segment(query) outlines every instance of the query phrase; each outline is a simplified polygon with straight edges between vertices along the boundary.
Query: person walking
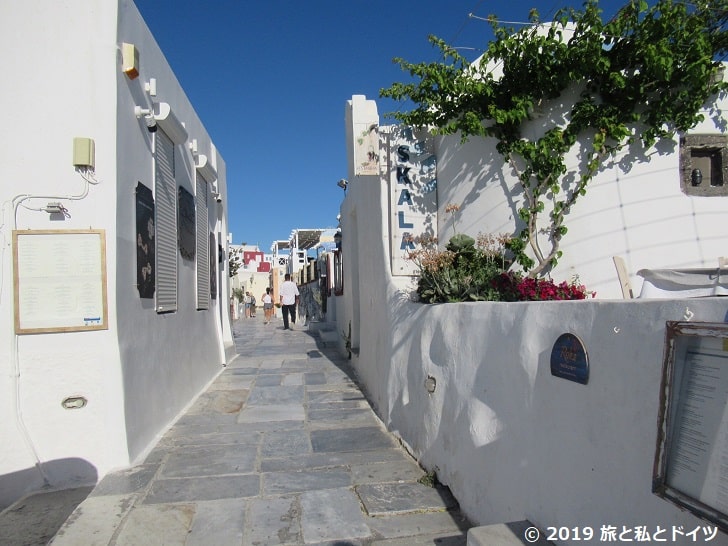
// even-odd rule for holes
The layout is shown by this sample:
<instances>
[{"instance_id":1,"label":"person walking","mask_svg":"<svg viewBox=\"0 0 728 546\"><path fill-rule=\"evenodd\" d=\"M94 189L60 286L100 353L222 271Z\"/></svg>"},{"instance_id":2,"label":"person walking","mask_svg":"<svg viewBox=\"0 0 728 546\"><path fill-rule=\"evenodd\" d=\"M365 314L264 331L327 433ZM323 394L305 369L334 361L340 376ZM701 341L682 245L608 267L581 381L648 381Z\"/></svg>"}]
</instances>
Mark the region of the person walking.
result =
<instances>
[{"instance_id":1,"label":"person walking","mask_svg":"<svg viewBox=\"0 0 728 546\"><path fill-rule=\"evenodd\" d=\"M295 323L296 311L296 306L299 302L300 298L300 293L295 283L291 279L291 275L286 273L282 284L280 288L280 300L284 325L284 330L293 329L292 327ZM289 312L290 314L290 326L289 323Z\"/></svg>"},{"instance_id":2,"label":"person walking","mask_svg":"<svg viewBox=\"0 0 728 546\"><path fill-rule=\"evenodd\" d=\"M273 302L272 298L270 294L270 287L266 287L266 292L262 295L261 300L263 302L264 312L264 324L267 324L271 322L273 311Z\"/></svg>"},{"instance_id":3,"label":"person walking","mask_svg":"<svg viewBox=\"0 0 728 546\"><path fill-rule=\"evenodd\" d=\"M250 299L251 297L250 306L250 317L255 319L256 315L256 299L252 293L251 292Z\"/></svg>"},{"instance_id":4,"label":"person walking","mask_svg":"<svg viewBox=\"0 0 728 546\"><path fill-rule=\"evenodd\" d=\"M246 291L245 294L244 298L245 316L246 318L250 318L250 311L251 295L249 291Z\"/></svg>"}]
</instances>

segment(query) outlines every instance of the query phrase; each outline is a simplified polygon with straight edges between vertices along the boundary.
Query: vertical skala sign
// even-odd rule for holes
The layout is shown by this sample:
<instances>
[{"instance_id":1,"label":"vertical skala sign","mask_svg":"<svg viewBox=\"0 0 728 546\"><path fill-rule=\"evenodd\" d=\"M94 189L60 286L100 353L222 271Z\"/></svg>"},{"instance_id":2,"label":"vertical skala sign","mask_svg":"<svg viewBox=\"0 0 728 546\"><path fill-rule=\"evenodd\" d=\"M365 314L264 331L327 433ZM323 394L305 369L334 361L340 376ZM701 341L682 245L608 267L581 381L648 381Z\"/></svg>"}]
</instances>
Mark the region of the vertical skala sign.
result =
<instances>
[{"instance_id":1,"label":"vertical skala sign","mask_svg":"<svg viewBox=\"0 0 728 546\"><path fill-rule=\"evenodd\" d=\"M391 264L393 275L413 275L417 273L416 263L408 259L409 253L421 247L424 242L432 241L437 235L437 160L433 152L434 144L432 137L424 130L418 130L408 127L392 126L388 132L388 152Z\"/></svg>"}]
</instances>

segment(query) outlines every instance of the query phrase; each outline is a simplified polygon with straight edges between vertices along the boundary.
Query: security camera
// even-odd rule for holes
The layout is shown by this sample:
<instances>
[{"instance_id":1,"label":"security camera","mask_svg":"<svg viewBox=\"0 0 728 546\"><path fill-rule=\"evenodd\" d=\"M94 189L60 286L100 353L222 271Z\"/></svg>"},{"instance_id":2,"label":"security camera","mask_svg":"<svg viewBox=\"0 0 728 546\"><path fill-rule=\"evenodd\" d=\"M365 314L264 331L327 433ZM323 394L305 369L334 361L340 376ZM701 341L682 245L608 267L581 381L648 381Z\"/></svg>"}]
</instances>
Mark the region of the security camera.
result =
<instances>
[{"instance_id":1,"label":"security camera","mask_svg":"<svg viewBox=\"0 0 728 546\"><path fill-rule=\"evenodd\" d=\"M222 202L222 198L220 194L218 193L213 193L213 197L216 201L216 202L220 203Z\"/></svg>"},{"instance_id":2,"label":"security camera","mask_svg":"<svg viewBox=\"0 0 728 546\"><path fill-rule=\"evenodd\" d=\"M144 120L148 130L151 133L156 132L157 128L157 122L154 116L150 114L144 116Z\"/></svg>"}]
</instances>

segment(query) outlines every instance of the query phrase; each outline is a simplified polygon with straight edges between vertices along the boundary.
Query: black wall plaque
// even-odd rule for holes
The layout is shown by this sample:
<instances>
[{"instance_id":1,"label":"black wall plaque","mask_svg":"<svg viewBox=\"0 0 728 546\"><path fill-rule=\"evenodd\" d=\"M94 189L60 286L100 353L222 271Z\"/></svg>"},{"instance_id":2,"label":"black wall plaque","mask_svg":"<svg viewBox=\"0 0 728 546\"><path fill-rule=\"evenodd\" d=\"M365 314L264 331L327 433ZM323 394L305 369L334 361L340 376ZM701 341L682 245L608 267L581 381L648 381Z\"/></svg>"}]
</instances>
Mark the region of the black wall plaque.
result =
<instances>
[{"instance_id":1,"label":"black wall plaque","mask_svg":"<svg viewBox=\"0 0 728 546\"><path fill-rule=\"evenodd\" d=\"M178 190L178 198L179 202L178 211L178 237L180 254L183 258L191 260L195 259L196 235L195 212L195 205L194 196L184 188L180 186Z\"/></svg>"},{"instance_id":2,"label":"black wall plaque","mask_svg":"<svg viewBox=\"0 0 728 546\"><path fill-rule=\"evenodd\" d=\"M585 348L581 340L573 334L569 333L564 333L555 341L551 354L550 365L551 375L583 384L587 384L589 379L589 371L588 356Z\"/></svg>"},{"instance_id":3,"label":"black wall plaque","mask_svg":"<svg viewBox=\"0 0 728 546\"><path fill-rule=\"evenodd\" d=\"M149 299L154 297L155 287L155 228L154 221L155 213L154 209L155 205L151 190L139 181L136 190L136 236L137 258L137 287L140 297Z\"/></svg>"}]
</instances>

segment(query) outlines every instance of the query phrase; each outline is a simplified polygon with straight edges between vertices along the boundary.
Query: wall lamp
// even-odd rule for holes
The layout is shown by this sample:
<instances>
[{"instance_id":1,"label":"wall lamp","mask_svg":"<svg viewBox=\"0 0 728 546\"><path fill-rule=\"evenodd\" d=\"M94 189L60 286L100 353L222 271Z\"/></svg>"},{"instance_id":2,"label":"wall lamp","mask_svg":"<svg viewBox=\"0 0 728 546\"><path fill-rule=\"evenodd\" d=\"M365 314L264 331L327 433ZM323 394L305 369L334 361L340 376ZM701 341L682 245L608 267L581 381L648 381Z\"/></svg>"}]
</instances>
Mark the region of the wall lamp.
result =
<instances>
[{"instance_id":1,"label":"wall lamp","mask_svg":"<svg viewBox=\"0 0 728 546\"><path fill-rule=\"evenodd\" d=\"M340 230L335 233L333 238L335 243L336 248L337 250L341 250L342 236L342 234Z\"/></svg>"},{"instance_id":2,"label":"wall lamp","mask_svg":"<svg viewBox=\"0 0 728 546\"><path fill-rule=\"evenodd\" d=\"M348 182L347 180L342 178L337 182L337 186L341 188L346 192L348 186Z\"/></svg>"},{"instance_id":3,"label":"wall lamp","mask_svg":"<svg viewBox=\"0 0 728 546\"><path fill-rule=\"evenodd\" d=\"M692 170L691 175L691 182L693 186L697 186L701 185L703 176L701 170L696 168Z\"/></svg>"},{"instance_id":4,"label":"wall lamp","mask_svg":"<svg viewBox=\"0 0 728 546\"><path fill-rule=\"evenodd\" d=\"M143 108L139 106L135 106L135 114L138 119L143 118L147 127L150 132L155 132L158 126L162 129L172 141L176 145L181 144L187 140L188 134L183 124L176 117L168 103L162 102L157 103L157 113L149 108Z\"/></svg>"}]
</instances>

